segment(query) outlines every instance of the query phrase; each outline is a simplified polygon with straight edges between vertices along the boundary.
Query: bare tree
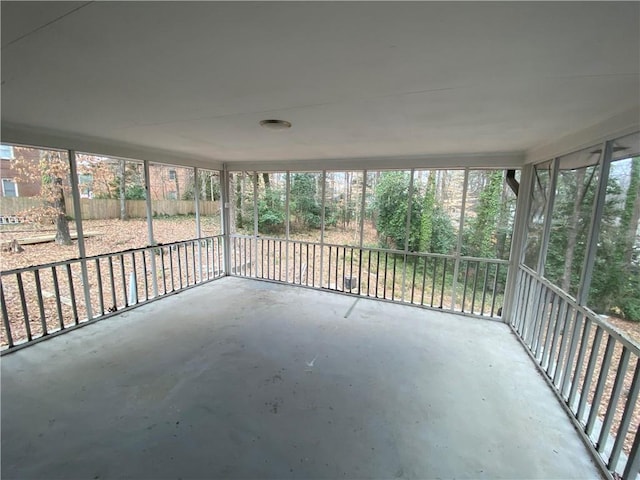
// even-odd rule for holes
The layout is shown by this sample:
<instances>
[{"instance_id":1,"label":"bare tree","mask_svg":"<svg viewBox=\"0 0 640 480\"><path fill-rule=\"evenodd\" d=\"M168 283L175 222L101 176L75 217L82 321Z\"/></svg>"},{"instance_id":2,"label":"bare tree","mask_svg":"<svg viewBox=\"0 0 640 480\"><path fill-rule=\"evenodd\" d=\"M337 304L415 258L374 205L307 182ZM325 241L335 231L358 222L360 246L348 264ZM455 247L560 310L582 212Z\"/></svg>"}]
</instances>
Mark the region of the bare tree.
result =
<instances>
[{"instance_id":1,"label":"bare tree","mask_svg":"<svg viewBox=\"0 0 640 480\"><path fill-rule=\"evenodd\" d=\"M71 239L68 220L66 214L66 205L65 194L69 189L67 180L69 176L69 164L67 156L63 152L55 151L41 150L38 161L29 160L25 155L27 149L17 147L18 155L13 161L13 166L17 173L16 182L21 183L29 183L40 182L40 197L42 201L42 206L30 208L20 214L30 221L44 222L53 222L56 226L55 242L60 245L71 245Z\"/></svg>"}]
</instances>

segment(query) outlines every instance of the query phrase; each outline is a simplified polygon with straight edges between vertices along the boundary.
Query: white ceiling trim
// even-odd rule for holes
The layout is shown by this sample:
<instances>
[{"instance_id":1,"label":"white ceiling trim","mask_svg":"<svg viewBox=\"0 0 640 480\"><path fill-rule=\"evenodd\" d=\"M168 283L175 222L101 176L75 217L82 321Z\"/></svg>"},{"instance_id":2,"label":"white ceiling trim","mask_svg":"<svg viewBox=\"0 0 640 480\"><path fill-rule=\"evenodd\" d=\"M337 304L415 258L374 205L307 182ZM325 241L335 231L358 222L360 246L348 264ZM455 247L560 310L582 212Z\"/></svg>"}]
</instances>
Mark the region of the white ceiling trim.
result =
<instances>
[{"instance_id":1,"label":"white ceiling trim","mask_svg":"<svg viewBox=\"0 0 640 480\"><path fill-rule=\"evenodd\" d=\"M514 152L505 153L461 154L433 155L409 157L340 158L311 160L268 162L264 161L256 162L229 162L224 165L230 171L317 171L328 170L332 171L361 170L366 169L372 171L380 170L421 168L456 169L467 167L493 169L491 168L507 169L517 169L523 166L525 157L524 153Z\"/></svg>"},{"instance_id":2,"label":"white ceiling trim","mask_svg":"<svg viewBox=\"0 0 640 480\"><path fill-rule=\"evenodd\" d=\"M101 156L107 156L135 160L146 160L152 162L217 170L221 170L223 166L222 162L218 160L189 156L181 153L158 150L127 144L111 142L99 139L68 135L63 133L29 128L24 126L3 124L0 136L2 143L42 148L46 148L62 150L74 150L79 152Z\"/></svg>"},{"instance_id":3,"label":"white ceiling trim","mask_svg":"<svg viewBox=\"0 0 640 480\"><path fill-rule=\"evenodd\" d=\"M581 150L603 142L607 140L611 140L640 131L640 107L637 106L629 110L613 116L606 120L598 123L592 126L561 137L545 145L531 149L526 154L526 158L525 163L536 163L549 160L554 158Z\"/></svg>"}]
</instances>

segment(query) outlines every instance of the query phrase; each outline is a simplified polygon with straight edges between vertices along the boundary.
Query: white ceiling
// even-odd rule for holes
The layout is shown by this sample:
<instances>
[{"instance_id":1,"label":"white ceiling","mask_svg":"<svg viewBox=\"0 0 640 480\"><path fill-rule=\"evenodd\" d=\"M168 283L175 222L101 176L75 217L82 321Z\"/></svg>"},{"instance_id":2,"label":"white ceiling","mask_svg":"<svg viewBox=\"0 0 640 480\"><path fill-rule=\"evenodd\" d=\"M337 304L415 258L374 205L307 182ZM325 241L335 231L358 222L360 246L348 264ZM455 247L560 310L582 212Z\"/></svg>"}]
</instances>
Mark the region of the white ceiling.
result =
<instances>
[{"instance_id":1,"label":"white ceiling","mask_svg":"<svg viewBox=\"0 0 640 480\"><path fill-rule=\"evenodd\" d=\"M119 143L137 152L154 152L167 158L241 162L448 155L526 151L640 105L640 2L387 3L173 2L1 2L2 25L2 131L18 130L34 136L53 134L108 148ZM258 127L259 120L279 117L294 124L290 131L274 132Z\"/></svg>"}]
</instances>

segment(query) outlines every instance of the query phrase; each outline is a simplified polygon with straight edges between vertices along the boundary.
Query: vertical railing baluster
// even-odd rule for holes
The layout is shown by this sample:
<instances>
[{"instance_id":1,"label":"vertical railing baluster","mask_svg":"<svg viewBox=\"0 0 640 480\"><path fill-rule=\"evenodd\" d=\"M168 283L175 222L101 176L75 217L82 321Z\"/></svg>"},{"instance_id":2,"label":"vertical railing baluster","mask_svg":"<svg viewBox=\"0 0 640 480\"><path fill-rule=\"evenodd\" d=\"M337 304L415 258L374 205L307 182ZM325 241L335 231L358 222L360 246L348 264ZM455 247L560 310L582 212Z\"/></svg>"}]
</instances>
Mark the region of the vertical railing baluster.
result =
<instances>
[{"instance_id":1,"label":"vertical railing baluster","mask_svg":"<svg viewBox=\"0 0 640 480\"><path fill-rule=\"evenodd\" d=\"M544 307L544 310L542 314L538 313L537 316L538 320L536 321L537 329L537 333L534 328L534 342L531 347L535 358L539 361L540 359L539 354L541 351L542 338L545 333L545 327L547 330L550 323L550 319L546 312L548 308L549 298L553 293L550 288L544 287L544 291L541 293L542 297L542 303Z\"/></svg>"},{"instance_id":2,"label":"vertical railing baluster","mask_svg":"<svg viewBox=\"0 0 640 480\"><path fill-rule=\"evenodd\" d=\"M309 269L310 271L309 262L309 244L307 243L305 244L307 251L307 269L306 276L305 285L309 285Z\"/></svg>"},{"instance_id":3,"label":"vertical railing baluster","mask_svg":"<svg viewBox=\"0 0 640 480\"><path fill-rule=\"evenodd\" d=\"M265 270L264 265L265 261L264 246L264 241L263 239L259 239L260 245L260 253L261 257L260 262L261 273L261 278L265 278L264 274ZM269 262L268 255L266 259L267 263L267 270L268 272ZM267 252L268 250L268 239L267 241Z\"/></svg>"},{"instance_id":4,"label":"vertical railing baluster","mask_svg":"<svg viewBox=\"0 0 640 480\"><path fill-rule=\"evenodd\" d=\"M154 255L159 251L160 258L161 262L162 279L163 285L163 294L167 294L167 290L166 271L164 256L165 258L165 254L164 247L155 247L156 251L155 249ZM168 253L170 254L171 253L168 249Z\"/></svg>"},{"instance_id":5,"label":"vertical railing baluster","mask_svg":"<svg viewBox=\"0 0 640 480\"><path fill-rule=\"evenodd\" d=\"M493 317L494 315L496 298L497 296L497 282L499 274L500 264L495 264L496 266L496 270L493 284L492 289L492 294L491 311L490 316Z\"/></svg>"},{"instance_id":6,"label":"vertical railing baluster","mask_svg":"<svg viewBox=\"0 0 640 480\"><path fill-rule=\"evenodd\" d=\"M375 295L377 299L378 297L379 275L380 261L380 252L378 249L377 253L377 257L376 262L377 262L376 269L376 280Z\"/></svg>"},{"instance_id":7,"label":"vertical railing baluster","mask_svg":"<svg viewBox=\"0 0 640 480\"><path fill-rule=\"evenodd\" d=\"M39 269L33 270L37 297L40 320L42 328L42 336L47 336L48 332L46 321L46 317L44 307L44 303L42 293L42 289Z\"/></svg>"},{"instance_id":8,"label":"vertical railing baluster","mask_svg":"<svg viewBox=\"0 0 640 480\"><path fill-rule=\"evenodd\" d=\"M523 333L523 338L528 346L532 344L532 334L535 329L535 325L539 317L540 296L540 292L544 286L541 281L536 281L533 290L532 301L530 310L529 308L530 315L527 316L527 321L524 328Z\"/></svg>"},{"instance_id":9,"label":"vertical railing baluster","mask_svg":"<svg viewBox=\"0 0 640 480\"><path fill-rule=\"evenodd\" d=\"M576 415L577 421L582 421L587 402L595 368L599 355L599 351L603 334L603 329L598 325L596 325L596 330L592 344L591 350L582 388L580 395L580 398Z\"/></svg>"},{"instance_id":10,"label":"vertical railing baluster","mask_svg":"<svg viewBox=\"0 0 640 480\"><path fill-rule=\"evenodd\" d=\"M56 303L56 309L60 330L63 330L65 328L64 321L64 317L62 311L58 278L57 274L56 265L51 267L54 290L54 295Z\"/></svg>"},{"instance_id":11,"label":"vertical railing baluster","mask_svg":"<svg viewBox=\"0 0 640 480\"><path fill-rule=\"evenodd\" d=\"M543 367L550 378L552 374L551 371L554 366L553 365L555 354L555 350L560 333L562 312L566 307L566 301L558 296L554 296L554 300L557 300L557 307L551 311L552 318L549 324L548 330L550 334L550 343L545 343L545 359ZM553 321L553 328L551 322L551 321Z\"/></svg>"},{"instance_id":12,"label":"vertical railing baluster","mask_svg":"<svg viewBox=\"0 0 640 480\"><path fill-rule=\"evenodd\" d=\"M172 251L175 247L177 264L178 276L178 281L179 289L183 288L182 287L181 265L180 248L179 244L173 246L169 248L171 263L172 292L176 290L174 280L175 273L173 267L173 253Z\"/></svg>"},{"instance_id":13,"label":"vertical railing baluster","mask_svg":"<svg viewBox=\"0 0 640 480\"><path fill-rule=\"evenodd\" d=\"M115 284L115 278L113 262L113 257L109 255L108 261L110 280L111 293L112 301L112 305L109 311L114 313L117 309L117 298Z\"/></svg>"},{"instance_id":14,"label":"vertical railing baluster","mask_svg":"<svg viewBox=\"0 0 640 480\"><path fill-rule=\"evenodd\" d=\"M526 302L528 297L529 291L529 285L532 280L528 274L524 274L521 284L521 293L519 297L518 314L514 320L514 327L517 333L522 337L522 327L527 310L526 306L528 306Z\"/></svg>"},{"instance_id":15,"label":"vertical railing baluster","mask_svg":"<svg viewBox=\"0 0 640 480\"><path fill-rule=\"evenodd\" d=\"M489 271L492 264L487 261L485 263L485 272L483 282L483 290L481 304L480 314L483 315L485 314L485 307L486 295L487 287L489 276Z\"/></svg>"},{"instance_id":16,"label":"vertical railing baluster","mask_svg":"<svg viewBox=\"0 0 640 480\"><path fill-rule=\"evenodd\" d=\"M181 282L181 289L185 287L189 286L189 271L188 250L188 243L184 242L180 245L182 245L184 252L184 265L186 281L185 280L184 286ZM181 281L182 279L182 275L180 275Z\"/></svg>"},{"instance_id":17,"label":"vertical railing baluster","mask_svg":"<svg viewBox=\"0 0 640 480\"><path fill-rule=\"evenodd\" d=\"M339 265L339 248L340 247L336 246L335 267L335 289L339 291L339 277L338 273Z\"/></svg>"},{"instance_id":18,"label":"vertical railing baluster","mask_svg":"<svg viewBox=\"0 0 640 480\"><path fill-rule=\"evenodd\" d=\"M635 435L635 439L631 448L622 478L625 479L632 479L640 473L640 424L639 424Z\"/></svg>"},{"instance_id":19,"label":"vertical railing baluster","mask_svg":"<svg viewBox=\"0 0 640 480\"><path fill-rule=\"evenodd\" d=\"M413 263L413 268L412 283L411 288L410 303L412 304L414 303L415 283L415 282L417 267L418 256L417 255L413 255L414 262Z\"/></svg>"},{"instance_id":20,"label":"vertical railing baluster","mask_svg":"<svg viewBox=\"0 0 640 480\"><path fill-rule=\"evenodd\" d=\"M446 278L447 260L447 258L444 258L443 267L443 271L442 282L440 300L440 309L443 309L444 303L444 295Z\"/></svg>"},{"instance_id":21,"label":"vertical railing baluster","mask_svg":"<svg viewBox=\"0 0 640 480\"><path fill-rule=\"evenodd\" d=\"M388 261L388 252L385 251L385 264L384 268L383 289L383 297L381 297L385 299L387 298L386 294L387 286L387 281Z\"/></svg>"},{"instance_id":22,"label":"vertical railing baluster","mask_svg":"<svg viewBox=\"0 0 640 480\"><path fill-rule=\"evenodd\" d=\"M7 341L9 349L14 346L14 344L9 317L6 305L6 298L4 293L3 282L0 276L0 309L1 307L3 325L7 336Z\"/></svg>"},{"instance_id":23,"label":"vertical railing baluster","mask_svg":"<svg viewBox=\"0 0 640 480\"><path fill-rule=\"evenodd\" d=\"M588 342L590 335L592 323L591 319L585 316L584 321L578 354L572 380L568 378L567 382L570 382L570 390L567 399L567 403L575 415L574 403L577 391L579 386L585 357L588 346ZM572 372L566 372L570 374Z\"/></svg>"},{"instance_id":24,"label":"vertical railing baluster","mask_svg":"<svg viewBox=\"0 0 640 480\"><path fill-rule=\"evenodd\" d=\"M480 262L476 260L476 266L474 280L473 285L473 289L470 314L474 314L477 285L480 267Z\"/></svg>"},{"instance_id":25,"label":"vertical railing baluster","mask_svg":"<svg viewBox=\"0 0 640 480\"><path fill-rule=\"evenodd\" d=\"M350 278L353 279L353 247L351 247L350 256ZM351 280L349 292L351 292L353 287L353 283L351 282L354 280Z\"/></svg>"},{"instance_id":26,"label":"vertical railing baluster","mask_svg":"<svg viewBox=\"0 0 640 480\"><path fill-rule=\"evenodd\" d=\"M632 421L633 414L638 402L638 396L640 388L640 358L638 358L635 366L635 370L622 415L608 464L609 471L616 471L619 458L623 448L625 439Z\"/></svg>"},{"instance_id":27,"label":"vertical railing baluster","mask_svg":"<svg viewBox=\"0 0 640 480\"><path fill-rule=\"evenodd\" d=\"M293 266L292 275L292 283L294 284L296 283L295 278L296 280L296 242L292 242L293 251L292 254L292 268Z\"/></svg>"},{"instance_id":28,"label":"vertical railing baluster","mask_svg":"<svg viewBox=\"0 0 640 480\"><path fill-rule=\"evenodd\" d=\"M604 451L616 411L618 402L623 389L625 377L627 371L630 352L626 346L623 346L622 352L611 393L608 401L607 408L602 424L599 437L596 446L598 452L602 454Z\"/></svg>"},{"instance_id":29,"label":"vertical railing baluster","mask_svg":"<svg viewBox=\"0 0 640 480\"><path fill-rule=\"evenodd\" d=\"M135 291L135 299L134 297L135 302L133 303L138 303L138 285L136 267L135 252L131 253L132 268L133 280L133 285L129 287Z\"/></svg>"},{"instance_id":30,"label":"vertical railing baluster","mask_svg":"<svg viewBox=\"0 0 640 480\"><path fill-rule=\"evenodd\" d=\"M196 263L195 244L196 240L191 240L190 242L191 246L192 260L192 264L193 270L192 268L193 276L193 285L197 284L198 280L198 277L197 272L200 271L201 273L201 264L200 262L200 267L196 268Z\"/></svg>"},{"instance_id":31,"label":"vertical railing baluster","mask_svg":"<svg viewBox=\"0 0 640 480\"><path fill-rule=\"evenodd\" d=\"M98 288L98 296L100 312L101 317L105 313L104 302L104 289L102 283L102 277L100 263L100 259L96 257L95 261L96 271L96 276Z\"/></svg>"},{"instance_id":32,"label":"vertical railing baluster","mask_svg":"<svg viewBox=\"0 0 640 480\"><path fill-rule=\"evenodd\" d=\"M224 263L222 258L223 254L223 248L226 241L223 237L217 237L216 243L218 250L218 277L222 277L227 271L227 267Z\"/></svg>"},{"instance_id":33,"label":"vertical railing baluster","mask_svg":"<svg viewBox=\"0 0 640 480\"><path fill-rule=\"evenodd\" d=\"M423 260L423 272L422 285L422 289L420 305L424 305L424 301L426 282L426 273L427 269L428 257L424 255Z\"/></svg>"},{"instance_id":34,"label":"vertical railing baluster","mask_svg":"<svg viewBox=\"0 0 640 480\"><path fill-rule=\"evenodd\" d=\"M577 312L573 307L568 307L566 314L562 318L563 323L562 328L560 347L553 378L554 385L559 386L559 381L563 372L566 367L564 364L564 360L566 360L566 354L569 336L568 332L568 328L573 326Z\"/></svg>"},{"instance_id":35,"label":"vertical railing baluster","mask_svg":"<svg viewBox=\"0 0 640 480\"><path fill-rule=\"evenodd\" d=\"M16 275L22 310L23 314L23 318L27 340L31 342L32 337L30 325L28 309L25 295L23 282L21 273L17 273Z\"/></svg>"},{"instance_id":36,"label":"vertical railing baluster","mask_svg":"<svg viewBox=\"0 0 640 480\"><path fill-rule=\"evenodd\" d=\"M360 296L362 291L362 263L363 251L361 247L357 250L359 251L358 266L358 282L357 295Z\"/></svg>"},{"instance_id":37,"label":"vertical railing baluster","mask_svg":"<svg viewBox=\"0 0 640 480\"><path fill-rule=\"evenodd\" d=\"M300 285L302 285L302 242L300 242L300 247L298 250L298 255L300 255L300 257L298 260L298 267L300 270L299 276L298 276L300 281L297 283Z\"/></svg>"},{"instance_id":38,"label":"vertical railing baluster","mask_svg":"<svg viewBox=\"0 0 640 480\"><path fill-rule=\"evenodd\" d=\"M547 315L547 308L549 309L548 318L546 325L545 339L543 343L543 352L539 363L546 371L546 369L550 355L550 347L555 329L555 322L557 319L555 313L560 304L560 299L554 292L550 307L545 306L543 315Z\"/></svg>"},{"instance_id":39,"label":"vertical railing baluster","mask_svg":"<svg viewBox=\"0 0 640 480\"><path fill-rule=\"evenodd\" d=\"M211 263L215 263L214 259L216 255L216 244L214 239L208 238L204 240L205 252L205 257L206 279L210 280L212 276L212 272Z\"/></svg>"},{"instance_id":40,"label":"vertical railing baluster","mask_svg":"<svg viewBox=\"0 0 640 480\"><path fill-rule=\"evenodd\" d=\"M71 264L67 263L66 265L67 277L69 285L71 304L72 302L72 308L74 324L79 324L79 321L76 301L74 285L72 275Z\"/></svg>"},{"instance_id":41,"label":"vertical railing baluster","mask_svg":"<svg viewBox=\"0 0 640 480\"><path fill-rule=\"evenodd\" d=\"M316 244L313 244L313 251L312 255L313 259L314 270L312 278L312 286L315 287L315 283L316 263Z\"/></svg>"},{"instance_id":42,"label":"vertical railing baluster","mask_svg":"<svg viewBox=\"0 0 640 480\"><path fill-rule=\"evenodd\" d=\"M546 369L550 378L553 379L557 366L558 361L556 355L556 347L562 343L561 334L568 308L568 304L566 300L562 299L558 308L553 338L550 350L550 354Z\"/></svg>"},{"instance_id":43,"label":"vertical railing baluster","mask_svg":"<svg viewBox=\"0 0 640 480\"><path fill-rule=\"evenodd\" d=\"M129 302L127 292L127 286L125 268L124 262L124 258L123 254L120 254L119 257L120 265L120 269L122 284L122 288L124 299L124 304L125 306L129 306Z\"/></svg>"},{"instance_id":44,"label":"vertical railing baluster","mask_svg":"<svg viewBox=\"0 0 640 480\"><path fill-rule=\"evenodd\" d=\"M605 352L601 366L598 380L592 401L588 419L585 428L586 435L591 435L593 428L598 417L598 412L606 384L615 346L615 340L613 336L609 335L607 341Z\"/></svg>"},{"instance_id":45,"label":"vertical railing baluster","mask_svg":"<svg viewBox=\"0 0 640 480\"><path fill-rule=\"evenodd\" d=\"M523 270L519 270L517 274L518 275L517 290L517 294L515 299L515 303L514 312L510 321L510 323L516 332L519 334L518 327L524 306L525 288L526 283L528 276Z\"/></svg>"},{"instance_id":46,"label":"vertical railing baluster","mask_svg":"<svg viewBox=\"0 0 640 480\"><path fill-rule=\"evenodd\" d=\"M145 295L145 301L149 301L148 283L148 279L147 266L146 255L151 252L148 250L142 250L141 252L142 260L143 282L144 291Z\"/></svg>"},{"instance_id":47,"label":"vertical railing baluster","mask_svg":"<svg viewBox=\"0 0 640 480\"><path fill-rule=\"evenodd\" d=\"M467 288L469 273L469 269L470 261L467 260L465 269L464 278L463 293L461 305L461 311L465 313L465 307Z\"/></svg>"},{"instance_id":48,"label":"vertical railing baluster","mask_svg":"<svg viewBox=\"0 0 640 480\"><path fill-rule=\"evenodd\" d=\"M395 294L396 274L396 256L397 255L393 254L393 271L392 276L393 274L392 287L392 293L391 300L395 300Z\"/></svg>"},{"instance_id":49,"label":"vertical railing baluster","mask_svg":"<svg viewBox=\"0 0 640 480\"><path fill-rule=\"evenodd\" d=\"M433 307L436 287L437 265L438 261L438 257L434 257L433 260L432 284L431 288L430 307Z\"/></svg>"}]
</instances>

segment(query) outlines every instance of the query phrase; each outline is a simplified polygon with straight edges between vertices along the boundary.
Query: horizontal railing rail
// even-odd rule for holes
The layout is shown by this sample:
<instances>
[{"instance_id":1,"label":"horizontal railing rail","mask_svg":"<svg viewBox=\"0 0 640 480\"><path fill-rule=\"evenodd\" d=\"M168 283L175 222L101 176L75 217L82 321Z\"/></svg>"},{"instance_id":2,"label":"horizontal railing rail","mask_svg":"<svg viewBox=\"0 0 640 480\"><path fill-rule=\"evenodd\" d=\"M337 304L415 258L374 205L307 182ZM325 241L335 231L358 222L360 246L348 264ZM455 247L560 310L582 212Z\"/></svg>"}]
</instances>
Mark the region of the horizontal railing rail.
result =
<instances>
[{"instance_id":1,"label":"horizontal railing rail","mask_svg":"<svg viewBox=\"0 0 640 480\"><path fill-rule=\"evenodd\" d=\"M578 304L575 299L522 264L518 272L515 311L510 324L569 411L584 437L609 471L618 478L635 479L640 472L640 406L638 402L640 387L640 347L631 339L589 309Z\"/></svg>"},{"instance_id":2,"label":"horizontal railing rail","mask_svg":"<svg viewBox=\"0 0 640 480\"><path fill-rule=\"evenodd\" d=\"M445 309L481 317L499 317L509 261L504 260L437 254L409 252L387 249L341 245L264 237L233 235L231 239L231 274L316 288L438 309Z\"/></svg>"},{"instance_id":3,"label":"horizontal railing rail","mask_svg":"<svg viewBox=\"0 0 640 480\"><path fill-rule=\"evenodd\" d=\"M145 247L9 270L0 272L0 308L2 316L2 325L0 329L0 345L5 351L71 328L156 299L192 286L225 276L224 259L224 241L221 235Z\"/></svg>"}]
</instances>

